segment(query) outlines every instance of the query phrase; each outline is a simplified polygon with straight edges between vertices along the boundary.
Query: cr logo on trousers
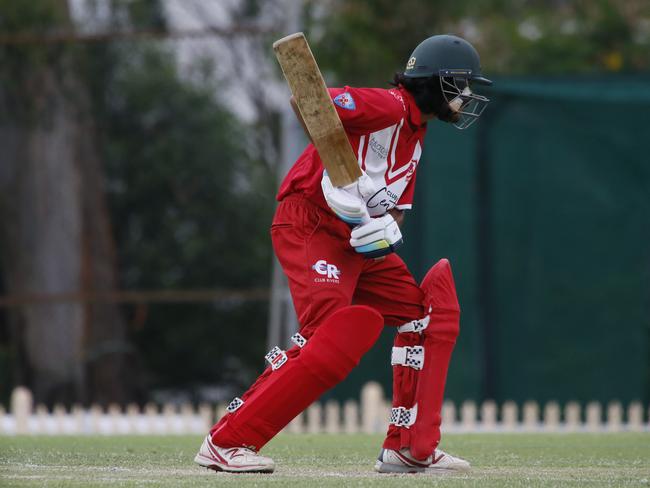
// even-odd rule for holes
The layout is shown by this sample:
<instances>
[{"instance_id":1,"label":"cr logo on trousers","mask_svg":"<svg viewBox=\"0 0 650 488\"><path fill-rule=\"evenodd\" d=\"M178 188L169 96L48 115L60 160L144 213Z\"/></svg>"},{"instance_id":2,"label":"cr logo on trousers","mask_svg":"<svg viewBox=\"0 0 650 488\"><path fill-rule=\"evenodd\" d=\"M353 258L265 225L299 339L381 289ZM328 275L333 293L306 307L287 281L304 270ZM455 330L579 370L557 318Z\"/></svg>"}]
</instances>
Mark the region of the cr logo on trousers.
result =
<instances>
[{"instance_id":1,"label":"cr logo on trousers","mask_svg":"<svg viewBox=\"0 0 650 488\"><path fill-rule=\"evenodd\" d=\"M319 275L326 276L331 279L340 279L340 271L337 266L333 264L329 264L324 260L320 259L312 267Z\"/></svg>"}]
</instances>

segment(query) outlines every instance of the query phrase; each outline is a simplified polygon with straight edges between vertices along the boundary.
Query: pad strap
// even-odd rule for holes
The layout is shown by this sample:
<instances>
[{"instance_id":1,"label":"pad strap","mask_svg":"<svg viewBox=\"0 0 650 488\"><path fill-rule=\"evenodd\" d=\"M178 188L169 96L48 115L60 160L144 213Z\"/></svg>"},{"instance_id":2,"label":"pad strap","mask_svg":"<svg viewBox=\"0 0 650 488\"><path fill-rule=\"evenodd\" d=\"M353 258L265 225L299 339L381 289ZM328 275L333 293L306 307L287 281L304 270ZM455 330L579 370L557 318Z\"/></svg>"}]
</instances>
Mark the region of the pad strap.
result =
<instances>
[{"instance_id":1,"label":"pad strap","mask_svg":"<svg viewBox=\"0 0 650 488\"><path fill-rule=\"evenodd\" d=\"M297 332L293 335L292 335L290 340L296 345L300 347L301 348L305 346L307 342L307 339L303 337L300 333Z\"/></svg>"},{"instance_id":2,"label":"pad strap","mask_svg":"<svg viewBox=\"0 0 650 488\"><path fill-rule=\"evenodd\" d=\"M276 346L269 351L265 356L265 360L272 366L272 370L276 370L282 366L288 361L288 357L285 351ZM235 411L242 406L244 401L237 397L227 406L226 410L231 413ZM291 337L291 341L302 348L306 343L307 341L301 334L297 333Z\"/></svg>"},{"instance_id":3,"label":"pad strap","mask_svg":"<svg viewBox=\"0 0 650 488\"><path fill-rule=\"evenodd\" d=\"M424 363L424 346L415 346L411 347L407 346L405 347L392 347L391 365L398 365L407 366L417 370L422 370Z\"/></svg>"},{"instance_id":4,"label":"pad strap","mask_svg":"<svg viewBox=\"0 0 650 488\"><path fill-rule=\"evenodd\" d=\"M397 328L398 333L413 332L420 333L427 328L430 320L430 316L428 315L424 317L424 318L412 321L402 325Z\"/></svg>"},{"instance_id":5,"label":"pad strap","mask_svg":"<svg viewBox=\"0 0 650 488\"><path fill-rule=\"evenodd\" d=\"M268 352L265 356L266 361L272 366L272 370L276 370L286 363L288 359L287 355L286 355L285 351L276 346Z\"/></svg>"},{"instance_id":6,"label":"pad strap","mask_svg":"<svg viewBox=\"0 0 650 488\"><path fill-rule=\"evenodd\" d=\"M235 397L226 408L227 412L232 413L234 412L241 407L244 403L244 402L241 398L237 397Z\"/></svg>"},{"instance_id":7,"label":"pad strap","mask_svg":"<svg viewBox=\"0 0 650 488\"><path fill-rule=\"evenodd\" d=\"M391 408L391 412L389 422L389 424L392 424L398 427L404 427L408 428L415 423L417 416L417 404L410 409L403 407L397 407Z\"/></svg>"}]
</instances>

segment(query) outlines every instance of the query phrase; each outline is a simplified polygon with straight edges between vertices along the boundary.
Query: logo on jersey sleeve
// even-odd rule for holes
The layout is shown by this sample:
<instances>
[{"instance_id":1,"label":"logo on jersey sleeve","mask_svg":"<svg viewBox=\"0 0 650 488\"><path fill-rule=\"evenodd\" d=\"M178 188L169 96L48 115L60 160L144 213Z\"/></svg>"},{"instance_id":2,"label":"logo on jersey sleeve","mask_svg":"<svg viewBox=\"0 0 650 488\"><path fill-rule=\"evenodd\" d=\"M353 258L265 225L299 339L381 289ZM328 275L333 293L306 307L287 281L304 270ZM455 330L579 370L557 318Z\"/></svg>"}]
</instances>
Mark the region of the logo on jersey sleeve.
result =
<instances>
[{"instance_id":1,"label":"logo on jersey sleeve","mask_svg":"<svg viewBox=\"0 0 650 488\"><path fill-rule=\"evenodd\" d=\"M349 110L356 110L356 105L354 100L350 93L346 92L341 94L340 94L333 99L334 103L340 107Z\"/></svg>"}]
</instances>

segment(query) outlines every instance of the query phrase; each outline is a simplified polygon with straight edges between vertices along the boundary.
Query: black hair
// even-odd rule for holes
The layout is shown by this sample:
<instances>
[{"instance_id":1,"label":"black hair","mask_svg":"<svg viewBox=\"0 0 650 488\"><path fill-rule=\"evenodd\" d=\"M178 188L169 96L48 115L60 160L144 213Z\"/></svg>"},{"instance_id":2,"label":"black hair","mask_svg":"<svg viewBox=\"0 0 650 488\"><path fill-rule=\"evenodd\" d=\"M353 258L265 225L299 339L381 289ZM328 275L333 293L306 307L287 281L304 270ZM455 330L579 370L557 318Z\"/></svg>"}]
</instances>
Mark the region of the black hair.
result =
<instances>
[{"instance_id":1,"label":"black hair","mask_svg":"<svg viewBox=\"0 0 650 488\"><path fill-rule=\"evenodd\" d=\"M447 122L455 122L458 116L450 107L442 91L441 84L439 76L434 76L423 78L412 78L404 76L403 72L397 72L394 76L393 80L390 84L394 86L402 86L412 95L417 106L422 113L435 114L438 119Z\"/></svg>"}]
</instances>

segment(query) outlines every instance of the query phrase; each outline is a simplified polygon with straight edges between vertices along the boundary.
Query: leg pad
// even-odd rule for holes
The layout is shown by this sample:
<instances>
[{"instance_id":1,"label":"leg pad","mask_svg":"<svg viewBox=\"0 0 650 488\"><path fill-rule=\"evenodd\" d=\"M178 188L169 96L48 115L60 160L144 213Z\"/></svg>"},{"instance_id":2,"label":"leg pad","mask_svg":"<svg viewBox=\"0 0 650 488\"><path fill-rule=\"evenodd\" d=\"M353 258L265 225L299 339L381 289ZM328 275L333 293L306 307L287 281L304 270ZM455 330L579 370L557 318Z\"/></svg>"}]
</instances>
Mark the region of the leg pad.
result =
<instances>
[{"instance_id":1,"label":"leg pad","mask_svg":"<svg viewBox=\"0 0 650 488\"><path fill-rule=\"evenodd\" d=\"M394 351L408 351L401 356L415 356L409 351L418 351L417 362L402 361L400 355L393 354L392 361L394 382L393 417L384 446L387 449L399 450L404 447L410 448L411 454L418 459L425 459L432 454L440 439L441 410L448 367L459 330L459 318L460 312L451 268L447 259L442 259L431 268L420 285L424 298L423 304L426 316L398 327ZM410 412L408 422L400 421L403 410Z\"/></svg>"},{"instance_id":2,"label":"leg pad","mask_svg":"<svg viewBox=\"0 0 650 488\"><path fill-rule=\"evenodd\" d=\"M430 323L423 333L423 345L426 352L425 364L419 375L415 399L419 413L410 433L410 452L417 459L425 459L433 453L440 440L441 411L448 367L459 331L460 311L452 272L448 260L444 259L435 264L424 278L421 287L425 295L425 304L429 310Z\"/></svg>"},{"instance_id":3,"label":"leg pad","mask_svg":"<svg viewBox=\"0 0 650 488\"><path fill-rule=\"evenodd\" d=\"M212 436L213 442L220 447L252 446L258 450L299 414L326 391L344 379L378 338L383 326L383 317L372 308L364 306L350 306L337 310L321 324L297 355L271 373L267 380L256 389L239 409L227 417L225 422L221 422Z\"/></svg>"}]
</instances>

